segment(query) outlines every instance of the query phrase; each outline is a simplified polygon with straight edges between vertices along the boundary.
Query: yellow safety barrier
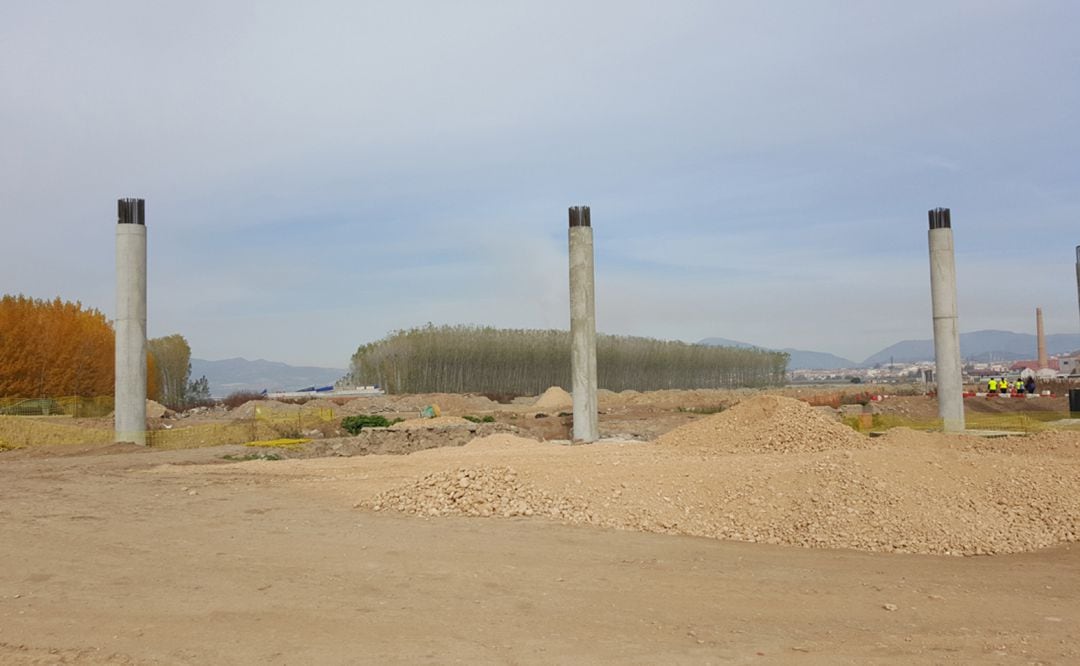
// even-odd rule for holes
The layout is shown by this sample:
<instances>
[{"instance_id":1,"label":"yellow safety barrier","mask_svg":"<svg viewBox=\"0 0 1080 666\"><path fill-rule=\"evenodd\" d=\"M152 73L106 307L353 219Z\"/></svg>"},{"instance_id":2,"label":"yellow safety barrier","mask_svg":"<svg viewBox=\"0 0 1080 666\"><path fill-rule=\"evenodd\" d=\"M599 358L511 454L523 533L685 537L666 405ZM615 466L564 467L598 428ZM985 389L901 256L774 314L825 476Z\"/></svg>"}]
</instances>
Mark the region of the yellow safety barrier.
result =
<instances>
[{"instance_id":1,"label":"yellow safety barrier","mask_svg":"<svg viewBox=\"0 0 1080 666\"><path fill-rule=\"evenodd\" d=\"M111 419L105 419L113 410L113 397L95 398L69 397L28 399L20 398L0 398L0 451L37 445L102 445L116 441ZM150 447L166 449L190 448L300 437L302 431L318 427L334 420L334 410L323 407L287 406L263 406L256 403L250 418L228 420L228 416L218 421L186 425L185 419L154 421L154 428L147 432L146 442ZM75 422L75 418L86 419L97 418L96 422Z\"/></svg>"},{"instance_id":2,"label":"yellow safety barrier","mask_svg":"<svg viewBox=\"0 0 1080 666\"><path fill-rule=\"evenodd\" d=\"M0 398L0 416L65 416L79 418L93 418L106 416L114 410L114 400L112 396L87 397L77 396L65 396L63 397L26 398Z\"/></svg>"},{"instance_id":3,"label":"yellow safety barrier","mask_svg":"<svg viewBox=\"0 0 1080 666\"><path fill-rule=\"evenodd\" d=\"M302 429L306 425L316 425L334 420L334 413L332 409L319 407L315 408L308 408L302 405L297 407L295 411L291 409L278 409L264 407L256 403L254 410L254 418L258 421L287 424L294 424Z\"/></svg>"},{"instance_id":4,"label":"yellow safety barrier","mask_svg":"<svg viewBox=\"0 0 1080 666\"><path fill-rule=\"evenodd\" d=\"M1035 433L1050 430L1080 430L1080 425L1069 421L1069 414L1050 412L1026 412L999 414L969 413L965 415L966 430L1021 433ZM843 419L845 423L862 432L879 432L898 427L905 427L920 430L943 430L943 423L941 419L916 419L890 414L874 414L868 423L855 417Z\"/></svg>"}]
</instances>

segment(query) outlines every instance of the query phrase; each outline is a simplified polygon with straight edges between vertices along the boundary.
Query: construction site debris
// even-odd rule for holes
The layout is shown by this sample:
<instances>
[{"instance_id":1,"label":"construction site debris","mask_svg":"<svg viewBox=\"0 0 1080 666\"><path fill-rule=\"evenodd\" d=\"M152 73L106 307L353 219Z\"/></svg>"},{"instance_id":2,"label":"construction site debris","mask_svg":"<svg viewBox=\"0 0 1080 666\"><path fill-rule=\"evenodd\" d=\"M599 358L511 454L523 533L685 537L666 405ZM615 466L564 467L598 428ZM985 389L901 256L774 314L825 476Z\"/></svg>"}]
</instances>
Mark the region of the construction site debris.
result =
<instances>
[{"instance_id":1,"label":"construction site debris","mask_svg":"<svg viewBox=\"0 0 1080 666\"><path fill-rule=\"evenodd\" d=\"M801 401L772 395L765 395L741 401L730 409L675 429L656 439L659 445L687 449L700 449L714 454L731 453L764 453L777 452L792 453L861 448L871 445L869 439Z\"/></svg>"},{"instance_id":2,"label":"construction site debris","mask_svg":"<svg viewBox=\"0 0 1080 666\"><path fill-rule=\"evenodd\" d=\"M440 416L432 418L422 418L410 419L388 426L392 430L439 429L461 427L467 428L476 425L471 422L461 417L455 416Z\"/></svg>"},{"instance_id":3,"label":"construction site debris","mask_svg":"<svg viewBox=\"0 0 1080 666\"><path fill-rule=\"evenodd\" d=\"M845 548L872 551L950 555L982 555L1029 551L1080 539L1080 433L1065 433L999 440L898 430L872 441L797 401L764 395L670 432L652 443L608 443L571 447L525 441L507 434L478 439L462 448L430 450L394 467L398 479L403 467L415 469L414 480L360 499L358 506L425 516L447 515L540 517L575 524L817 548Z\"/></svg>"}]
</instances>

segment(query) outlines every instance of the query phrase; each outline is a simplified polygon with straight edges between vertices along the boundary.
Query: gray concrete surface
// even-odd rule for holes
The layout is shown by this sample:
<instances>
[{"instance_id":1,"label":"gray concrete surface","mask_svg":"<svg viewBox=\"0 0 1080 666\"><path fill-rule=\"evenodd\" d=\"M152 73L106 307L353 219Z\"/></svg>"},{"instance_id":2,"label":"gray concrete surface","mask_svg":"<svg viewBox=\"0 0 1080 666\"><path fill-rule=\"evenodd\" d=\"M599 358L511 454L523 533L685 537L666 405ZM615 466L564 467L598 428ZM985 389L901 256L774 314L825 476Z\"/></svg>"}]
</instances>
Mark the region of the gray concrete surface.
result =
<instances>
[{"instance_id":1,"label":"gray concrete surface","mask_svg":"<svg viewBox=\"0 0 1080 666\"><path fill-rule=\"evenodd\" d=\"M125 222L122 214L121 220L116 226L115 405L115 441L146 445L147 362L146 357L147 287L147 240L145 223ZM121 200L120 206L130 205L132 200Z\"/></svg>"},{"instance_id":2,"label":"gray concrete surface","mask_svg":"<svg viewBox=\"0 0 1080 666\"><path fill-rule=\"evenodd\" d=\"M945 432L959 432L965 429L962 374L958 327L958 314L956 294L956 276L952 230L951 226L929 229L930 274L938 403L940 416L943 420Z\"/></svg>"},{"instance_id":3,"label":"gray concrete surface","mask_svg":"<svg viewBox=\"0 0 1080 666\"><path fill-rule=\"evenodd\" d=\"M569 248L571 331L572 347L571 351L573 412L573 437L575 441L592 442L598 439L598 413L595 310L593 235L587 206L570 209ZM579 224L575 227L575 213Z\"/></svg>"}]
</instances>

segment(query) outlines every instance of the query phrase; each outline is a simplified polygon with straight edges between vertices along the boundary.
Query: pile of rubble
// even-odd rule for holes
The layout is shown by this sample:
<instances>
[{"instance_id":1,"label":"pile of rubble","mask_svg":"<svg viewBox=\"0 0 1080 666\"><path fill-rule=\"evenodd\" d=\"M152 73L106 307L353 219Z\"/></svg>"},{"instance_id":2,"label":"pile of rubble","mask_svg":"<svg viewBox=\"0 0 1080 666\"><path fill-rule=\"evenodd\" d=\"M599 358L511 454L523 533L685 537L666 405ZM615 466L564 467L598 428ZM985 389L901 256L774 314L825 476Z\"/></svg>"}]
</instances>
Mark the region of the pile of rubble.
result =
<instances>
[{"instance_id":1,"label":"pile of rubble","mask_svg":"<svg viewBox=\"0 0 1080 666\"><path fill-rule=\"evenodd\" d=\"M509 434L497 434L458 448L426 452L405 466L415 465L417 479L363 500L358 506L428 516L452 514L495 517L528 516L613 528L820 548L847 548L874 551L952 555L972 555L1022 552L1080 540L1080 433L1061 433L997 440L900 430L879 439L867 438L795 400L764 395L672 431L651 443L601 443L585 446L563 446L527 441Z\"/></svg>"},{"instance_id":2,"label":"pile of rubble","mask_svg":"<svg viewBox=\"0 0 1080 666\"><path fill-rule=\"evenodd\" d=\"M411 514L428 516L459 515L489 517L541 516L567 522L590 522L591 516L583 499L557 496L520 481L515 470L509 467L473 466L428 474L411 484L384 492L357 505L377 510L389 509Z\"/></svg>"},{"instance_id":3,"label":"pile of rubble","mask_svg":"<svg viewBox=\"0 0 1080 666\"><path fill-rule=\"evenodd\" d=\"M765 395L741 401L730 409L675 429L656 439L659 445L682 449L692 449L721 454L744 453L793 453L869 447L869 439L801 401L777 396Z\"/></svg>"}]
</instances>

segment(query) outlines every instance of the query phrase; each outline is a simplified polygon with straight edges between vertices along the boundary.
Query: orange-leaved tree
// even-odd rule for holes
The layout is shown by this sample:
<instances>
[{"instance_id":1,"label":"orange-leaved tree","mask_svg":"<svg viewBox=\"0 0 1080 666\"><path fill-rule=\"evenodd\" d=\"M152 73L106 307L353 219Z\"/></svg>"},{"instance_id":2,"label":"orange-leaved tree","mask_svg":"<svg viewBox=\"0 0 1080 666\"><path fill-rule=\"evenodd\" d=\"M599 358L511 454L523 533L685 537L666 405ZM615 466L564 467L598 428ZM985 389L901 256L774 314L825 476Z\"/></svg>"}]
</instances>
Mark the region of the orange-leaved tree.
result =
<instances>
[{"instance_id":1,"label":"orange-leaved tree","mask_svg":"<svg viewBox=\"0 0 1080 666\"><path fill-rule=\"evenodd\" d=\"M72 396L90 397L112 395L114 391L115 336L112 325L101 312L57 298L51 301L18 296L4 295L0 298L0 397L22 397L26 398ZM159 391L158 375L152 354L147 351L147 394L155 400Z\"/></svg>"},{"instance_id":2,"label":"orange-leaved tree","mask_svg":"<svg viewBox=\"0 0 1080 666\"><path fill-rule=\"evenodd\" d=\"M101 312L58 299L50 301L19 296L4 295L0 300L0 396L35 397L78 395L85 396L107 395L113 393L114 371L114 333L109 322Z\"/></svg>"}]
</instances>

